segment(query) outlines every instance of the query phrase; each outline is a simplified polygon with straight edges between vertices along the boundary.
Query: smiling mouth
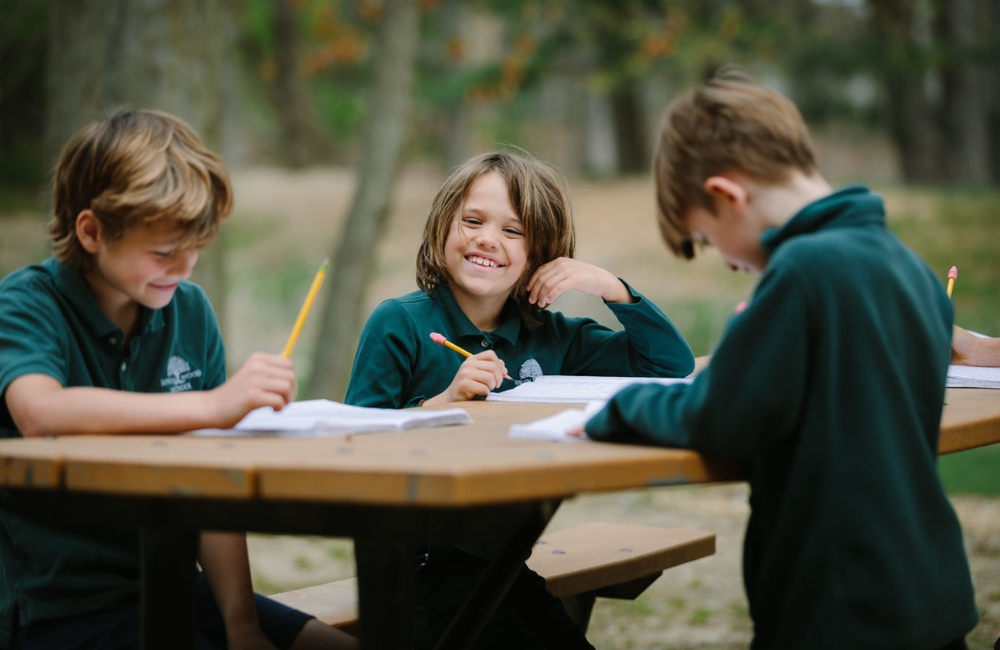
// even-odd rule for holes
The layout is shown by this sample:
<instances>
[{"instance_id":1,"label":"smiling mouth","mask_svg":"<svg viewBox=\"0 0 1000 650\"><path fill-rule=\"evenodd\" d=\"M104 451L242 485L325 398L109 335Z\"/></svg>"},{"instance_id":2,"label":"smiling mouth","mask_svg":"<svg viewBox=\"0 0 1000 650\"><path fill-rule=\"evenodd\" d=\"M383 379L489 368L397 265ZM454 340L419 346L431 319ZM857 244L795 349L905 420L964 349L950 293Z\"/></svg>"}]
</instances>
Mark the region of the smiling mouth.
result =
<instances>
[{"instance_id":1,"label":"smiling mouth","mask_svg":"<svg viewBox=\"0 0 1000 650\"><path fill-rule=\"evenodd\" d=\"M152 284L151 286L156 289L163 291L170 291L176 289L179 283L172 283L170 284L162 285Z\"/></svg>"},{"instance_id":2,"label":"smiling mouth","mask_svg":"<svg viewBox=\"0 0 1000 650\"><path fill-rule=\"evenodd\" d=\"M474 255L470 255L465 258L469 262L485 268L503 268L505 265L489 259Z\"/></svg>"}]
</instances>

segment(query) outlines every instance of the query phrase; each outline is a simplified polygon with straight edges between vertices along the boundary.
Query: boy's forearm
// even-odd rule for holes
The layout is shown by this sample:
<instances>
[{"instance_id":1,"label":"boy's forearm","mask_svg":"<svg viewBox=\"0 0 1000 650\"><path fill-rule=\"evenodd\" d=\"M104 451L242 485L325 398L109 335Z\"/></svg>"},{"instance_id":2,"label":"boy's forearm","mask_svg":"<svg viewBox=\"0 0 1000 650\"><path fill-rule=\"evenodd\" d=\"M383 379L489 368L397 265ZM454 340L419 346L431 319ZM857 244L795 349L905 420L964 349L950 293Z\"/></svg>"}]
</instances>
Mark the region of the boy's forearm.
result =
<instances>
[{"instance_id":1,"label":"boy's forearm","mask_svg":"<svg viewBox=\"0 0 1000 650\"><path fill-rule=\"evenodd\" d=\"M976 365L985 366L991 366L1000 367L1000 338L978 339L975 361Z\"/></svg>"},{"instance_id":2,"label":"boy's forearm","mask_svg":"<svg viewBox=\"0 0 1000 650\"><path fill-rule=\"evenodd\" d=\"M206 392L165 393L161 394L137 393L90 387L77 387L65 388L49 377L30 375L15 380L8 389L6 399L16 425L25 437L60 435L150 433L174 433L213 426L212 404Z\"/></svg>"}]
</instances>

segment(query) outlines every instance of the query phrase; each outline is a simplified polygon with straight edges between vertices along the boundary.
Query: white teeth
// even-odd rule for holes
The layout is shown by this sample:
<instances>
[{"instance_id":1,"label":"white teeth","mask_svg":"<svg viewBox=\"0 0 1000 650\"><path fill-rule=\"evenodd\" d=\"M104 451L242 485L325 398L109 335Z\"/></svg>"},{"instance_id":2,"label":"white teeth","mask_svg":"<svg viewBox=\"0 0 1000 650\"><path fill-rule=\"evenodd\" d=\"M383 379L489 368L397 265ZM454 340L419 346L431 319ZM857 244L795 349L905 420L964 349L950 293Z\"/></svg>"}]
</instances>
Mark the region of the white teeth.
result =
<instances>
[{"instance_id":1,"label":"white teeth","mask_svg":"<svg viewBox=\"0 0 1000 650\"><path fill-rule=\"evenodd\" d=\"M498 267L497 263L491 260L484 258L476 256L470 256L467 258L470 262L489 267Z\"/></svg>"}]
</instances>

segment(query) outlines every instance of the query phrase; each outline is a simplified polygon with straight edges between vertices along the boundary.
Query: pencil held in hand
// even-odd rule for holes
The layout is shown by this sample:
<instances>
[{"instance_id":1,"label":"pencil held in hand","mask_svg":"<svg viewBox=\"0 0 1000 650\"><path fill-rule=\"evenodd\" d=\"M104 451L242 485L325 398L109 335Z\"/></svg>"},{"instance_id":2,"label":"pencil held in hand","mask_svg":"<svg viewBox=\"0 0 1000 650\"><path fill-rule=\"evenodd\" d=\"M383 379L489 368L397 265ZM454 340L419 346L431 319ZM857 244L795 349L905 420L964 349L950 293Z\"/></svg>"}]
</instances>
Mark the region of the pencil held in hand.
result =
<instances>
[{"instance_id":1,"label":"pencil held in hand","mask_svg":"<svg viewBox=\"0 0 1000 650\"><path fill-rule=\"evenodd\" d=\"M953 266L950 270L948 274L947 293L948 297L951 298L955 282L957 279L958 274L956 266Z\"/></svg>"},{"instance_id":2,"label":"pencil held in hand","mask_svg":"<svg viewBox=\"0 0 1000 650\"><path fill-rule=\"evenodd\" d=\"M470 352L454 344L441 334L436 332L430 333L430 338L436 343L449 348L467 358L473 356ZM505 372L504 377L507 379L512 379Z\"/></svg>"},{"instance_id":3,"label":"pencil held in hand","mask_svg":"<svg viewBox=\"0 0 1000 650\"><path fill-rule=\"evenodd\" d=\"M316 275L310 288L304 303L299 313L288 341L282 354L285 359L289 358L316 296L324 278L329 264L329 259L324 259Z\"/></svg>"}]
</instances>

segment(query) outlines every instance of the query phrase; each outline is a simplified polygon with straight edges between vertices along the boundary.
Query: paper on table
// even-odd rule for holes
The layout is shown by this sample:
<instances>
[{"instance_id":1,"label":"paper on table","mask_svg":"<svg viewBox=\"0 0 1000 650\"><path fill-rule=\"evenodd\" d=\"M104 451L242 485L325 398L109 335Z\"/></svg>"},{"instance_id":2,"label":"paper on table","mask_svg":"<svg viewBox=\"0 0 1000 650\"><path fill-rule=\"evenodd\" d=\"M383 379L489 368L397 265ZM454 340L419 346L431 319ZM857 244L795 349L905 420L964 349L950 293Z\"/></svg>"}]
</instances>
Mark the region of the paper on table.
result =
<instances>
[{"instance_id":1,"label":"paper on table","mask_svg":"<svg viewBox=\"0 0 1000 650\"><path fill-rule=\"evenodd\" d=\"M472 419L464 409L456 408L439 410L371 408L347 405L333 401L320 399L292 402L276 413L270 406L253 410L231 430L208 429L192 432L198 436L238 436L275 435L293 437L334 436L356 433L418 428L471 423Z\"/></svg>"},{"instance_id":2,"label":"paper on table","mask_svg":"<svg viewBox=\"0 0 1000 650\"><path fill-rule=\"evenodd\" d=\"M568 409L551 416L528 423L512 425L509 430L509 436L513 438L523 438L578 442L589 440L584 433L578 436L567 434L571 430L576 430L583 426L589 419L604 407L606 401L594 401L587 403L584 409Z\"/></svg>"},{"instance_id":3,"label":"paper on table","mask_svg":"<svg viewBox=\"0 0 1000 650\"><path fill-rule=\"evenodd\" d=\"M560 403L580 403L607 400L627 386L638 383L652 383L665 385L688 384L693 381L693 377L683 378L614 377L544 375L530 382L523 383L510 390L498 393L490 393L486 399L490 401L511 402Z\"/></svg>"},{"instance_id":4,"label":"paper on table","mask_svg":"<svg viewBox=\"0 0 1000 650\"><path fill-rule=\"evenodd\" d=\"M985 388L1000 389L1000 368L954 365L950 365L947 374L946 386L950 388Z\"/></svg>"}]
</instances>

